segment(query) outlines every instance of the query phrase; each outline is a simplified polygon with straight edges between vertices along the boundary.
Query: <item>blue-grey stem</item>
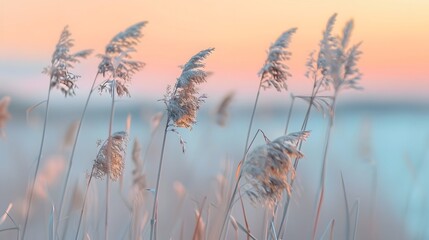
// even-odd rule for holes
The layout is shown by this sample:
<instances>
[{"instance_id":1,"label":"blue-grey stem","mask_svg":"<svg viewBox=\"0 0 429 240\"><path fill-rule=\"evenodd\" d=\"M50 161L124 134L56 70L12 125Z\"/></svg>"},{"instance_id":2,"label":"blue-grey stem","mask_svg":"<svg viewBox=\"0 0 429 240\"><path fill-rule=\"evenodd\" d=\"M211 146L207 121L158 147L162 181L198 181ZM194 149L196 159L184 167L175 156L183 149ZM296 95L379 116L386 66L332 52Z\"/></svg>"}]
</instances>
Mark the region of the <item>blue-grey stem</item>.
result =
<instances>
[{"instance_id":1,"label":"blue-grey stem","mask_svg":"<svg viewBox=\"0 0 429 240\"><path fill-rule=\"evenodd\" d=\"M30 197L29 195L28 205L25 216L25 220L23 228L22 237L22 239L24 239L27 227L32 202L33 198L34 189L40 165L43 149L45 137L47 123L49 106L50 100L51 91L51 87L52 75L49 82L49 86L47 99L46 103L45 116L41 141L39 152L36 164L36 168L34 174L32 184L30 191Z\"/></svg>"},{"instance_id":2,"label":"blue-grey stem","mask_svg":"<svg viewBox=\"0 0 429 240\"><path fill-rule=\"evenodd\" d=\"M58 222L60 222L62 218L62 211L64 203L65 196L68 184L70 178L70 174L73 162L75 152L80 132L83 120L86 113L87 108L89 104L90 99L94 90L95 83L98 76L98 73L97 73L92 84L91 89L87 97L86 101L78 126L74 140L74 142L70 156L70 158L68 164L66 176L64 184L62 188L63 189L60 201L60 204L58 216ZM64 239L64 235L66 231L64 231L61 239ZM67 228L67 224L66 227L64 228Z\"/></svg>"}]
</instances>

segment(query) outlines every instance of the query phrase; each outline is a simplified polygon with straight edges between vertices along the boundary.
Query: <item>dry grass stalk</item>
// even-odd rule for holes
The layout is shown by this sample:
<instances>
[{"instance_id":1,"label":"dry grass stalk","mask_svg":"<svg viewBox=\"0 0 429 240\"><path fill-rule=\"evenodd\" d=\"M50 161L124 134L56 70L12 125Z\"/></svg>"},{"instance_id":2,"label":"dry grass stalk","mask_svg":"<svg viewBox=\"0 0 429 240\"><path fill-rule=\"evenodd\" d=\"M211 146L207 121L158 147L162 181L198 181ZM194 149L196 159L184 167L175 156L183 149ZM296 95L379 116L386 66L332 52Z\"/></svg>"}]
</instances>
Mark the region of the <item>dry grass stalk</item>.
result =
<instances>
[{"instance_id":1,"label":"dry grass stalk","mask_svg":"<svg viewBox=\"0 0 429 240\"><path fill-rule=\"evenodd\" d=\"M353 28L353 20L349 20L346 24L341 35L331 39L325 44L321 44L321 51L323 54L323 67L327 84L331 85L334 90L334 94L330 110L329 122L326 137L325 145L323 155L323 159L322 172L320 181L319 194L316 213L313 230L313 239L315 239L321 210L323 204L326 181L327 159L327 154L329 147L332 130L334 123L336 104L337 96L342 89L362 89L357 85L361 77L361 73L357 67L357 63L362 53L359 49L360 43L348 48L348 43L350 42L351 32ZM334 14L328 22L328 26L332 20L335 21L336 14L335 16Z\"/></svg>"},{"instance_id":2,"label":"dry grass stalk","mask_svg":"<svg viewBox=\"0 0 429 240\"><path fill-rule=\"evenodd\" d=\"M194 234L192 239L195 240L204 240L205 238L205 224L203 219L199 211L197 210L195 210L195 217L197 222L195 228Z\"/></svg>"},{"instance_id":3,"label":"dry grass stalk","mask_svg":"<svg viewBox=\"0 0 429 240\"><path fill-rule=\"evenodd\" d=\"M61 33L60 38L57 44L54 52L52 56L51 65L43 69L43 73L47 74L50 78L51 83L50 86L52 88L54 87L59 89L63 92L66 97L75 95L75 90L77 87L75 83L80 76L73 73L68 70L73 67L73 64L78 63L80 58L85 58L91 54L93 50L84 50L77 52L73 54L70 54L70 49L73 45L73 39L71 39L71 34L68 29L68 26L66 26Z\"/></svg>"},{"instance_id":4,"label":"dry grass stalk","mask_svg":"<svg viewBox=\"0 0 429 240\"><path fill-rule=\"evenodd\" d=\"M34 194L41 199L48 199L49 197L49 193L48 188L56 184L58 180L65 168L65 161L62 157L58 157L54 156L48 160L45 166L41 170L36 182L34 189Z\"/></svg>"},{"instance_id":5,"label":"dry grass stalk","mask_svg":"<svg viewBox=\"0 0 429 240\"><path fill-rule=\"evenodd\" d=\"M260 82L256 96L248 129L246 139L243 156L243 162L245 162L249 144L249 140L251 132L256 109L259 99L261 88L265 89L273 87L278 91L287 90L287 86L286 81L291 75L289 72L289 67L285 64L283 62L290 59L291 53L288 49L291 39L292 35L296 32L297 28L291 28L280 35L280 36L270 47L268 51L268 55L264 65L259 72L260 78ZM231 205L236 193L236 191L240 178L238 178L236 184L227 212L225 216L224 222L222 225L221 235L223 234L223 230L225 226L226 221L232 206Z\"/></svg>"},{"instance_id":6,"label":"dry grass stalk","mask_svg":"<svg viewBox=\"0 0 429 240\"><path fill-rule=\"evenodd\" d=\"M205 234L206 226L204 222L204 220L202 216L202 213L207 197L205 197L198 211L196 208L195 213L196 223L193 235L192 240L204 240L205 238Z\"/></svg>"},{"instance_id":7,"label":"dry grass stalk","mask_svg":"<svg viewBox=\"0 0 429 240\"><path fill-rule=\"evenodd\" d=\"M4 137L5 135L3 128L5 127L7 121L11 118L11 114L9 113L8 109L10 102L11 98L8 96L4 96L0 101L0 137Z\"/></svg>"},{"instance_id":8,"label":"dry grass stalk","mask_svg":"<svg viewBox=\"0 0 429 240\"><path fill-rule=\"evenodd\" d=\"M229 115L228 110L234 96L234 92L231 92L224 96L224 97L218 107L216 113L216 120L217 124L221 126L225 126Z\"/></svg>"},{"instance_id":9,"label":"dry grass stalk","mask_svg":"<svg viewBox=\"0 0 429 240\"><path fill-rule=\"evenodd\" d=\"M282 89L287 90L287 83L286 85L287 78L291 77L288 66L282 62L290 59L291 52L287 50L289 46L291 40L291 36L296 32L297 28L291 28L283 33L270 47L268 51L268 55L265 63L259 73L261 77L261 85L264 89L274 87L277 91L281 91Z\"/></svg>"},{"instance_id":10,"label":"dry grass stalk","mask_svg":"<svg viewBox=\"0 0 429 240\"><path fill-rule=\"evenodd\" d=\"M123 172L126 153L126 149L128 140L128 134L123 131L119 132L115 132L111 137L111 154L110 163L109 167L107 163L108 153L108 140L105 141L101 147L94 162L94 171L93 176L97 178L102 178L110 172L110 178L114 181L118 180L120 176L121 176Z\"/></svg>"},{"instance_id":11,"label":"dry grass stalk","mask_svg":"<svg viewBox=\"0 0 429 240\"><path fill-rule=\"evenodd\" d=\"M201 51L192 57L182 68L182 72L177 81L173 91L168 87L164 100L167 106L169 117L177 127L192 128L192 125L196 123L196 115L201 103L203 102L206 97L205 95L198 96L198 90L197 85L206 82L206 78L210 75L208 72L204 70L205 64L203 61L214 51L214 48L210 48Z\"/></svg>"},{"instance_id":12,"label":"dry grass stalk","mask_svg":"<svg viewBox=\"0 0 429 240\"><path fill-rule=\"evenodd\" d=\"M281 198L282 194L285 189L289 195L291 191L289 180L295 178L295 171L292 164L292 159L298 157L303 157L303 155L296 147L296 143L301 140L305 140L309 135L309 131L304 131L302 132L293 133L278 138L254 149L248 156L242 167L243 174L251 187L246 193L254 203L258 202L270 207L273 207Z\"/></svg>"},{"instance_id":13,"label":"dry grass stalk","mask_svg":"<svg viewBox=\"0 0 429 240\"><path fill-rule=\"evenodd\" d=\"M30 192L28 199L28 207L26 213L23 229L22 239L24 238L28 221L28 217L30 212L34 189L39 169L43 149L47 123L51 91L53 87L59 88L64 93L66 97L75 95L75 88L77 87L75 83L79 76L69 71L75 63L79 62L79 58L86 58L93 50L85 50L72 54L69 53L70 49L73 45L73 41L71 38L71 34L66 26L61 33L60 38L57 44L51 60L51 65L43 69L43 73L49 75L49 87L46 102L45 115L42 135L40 147L33 179ZM60 205L62 205L62 201Z\"/></svg>"},{"instance_id":14,"label":"dry grass stalk","mask_svg":"<svg viewBox=\"0 0 429 240\"><path fill-rule=\"evenodd\" d=\"M234 237L236 240L240 239L237 237L239 237L238 230L239 227L236 220L235 219L231 214L230 216L230 220L233 227L235 231Z\"/></svg>"},{"instance_id":15,"label":"dry grass stalk","mask_svg":"<svg viewBox=\"0 0 429 240\"><path fill-rule=\"evenodd\" d=\"M196 121L196 114L201 102L202 102L205 97L204 95L197 97L198 91L196 85L206 82L206 77L210 74L204 70L205 64L203 61L214 51L214 48L209 48L199 52L190 59L182 68L182 72L176 83L173 91L172 92L169 86L163 100L167 107L168 116L165 127L158 170L155 192L154 204L153 205L151 223L150 240L156 238L158 197L161 172L167 133L168 131L172 131L178 133L175 129L169 130L170 125L170 121L173 121L174 125L178 127L192 128L192 126ZM184 152L184 141L179 135L183 150Z\"/></svg>"},{"instance_id":16,"label":"dry grass stalk","mask_svg":"<svg viewBox=\"0 0 429 240\"><path fill-rule=\"evenodd\" d=\"M10 210L12 209L13 205L14 204L10 203L9 204L3 215L0 218L0 225L4 223L9 214Z\"/></svg>"},{"instance_id":17,"label":"dry grass stalk","mask_svg":"<svg viewBox=\"0 0 429 240\"><path fill-rule=\"evenodd\" d=\"M146 191L147 186L146 177L143 173L143 165L144 165L143 161L140 156L141 152L141 147L139 142L136 138L133 143L132 154L132 160L135 166L132 172L133 178L133 185L135 189L142 193Z\"/></svg>"},{"instance_id":18,"label":"dry grass stalk","mask_svg":"<svg viewBox=\"0 0 429 240\"><path fill-rule=\"evenodd\" d=\"M115 90L120 97L125 95L130 96L130 93L128 87L133 75L144 67L144 63L139 61L132 60L130 53L136 51L135 47L138 43L143 35L141 31L143 27L148 23L144 21L135 24L131 26L124 31L119 33L115 36L112 39L105 48L105 53L97 55L102 59L98 67L98 73L107 78L99 87L100 93L104 91L112 92L112 88L115 88Z\"/></svg>"},{"instance_id":19,"label":"dry grass stalk","mask_svg":"<svg viewBox=\"0 0 429 240\"><path fill-rule=\"evenodd\" d=\"M140 156L141 152L141 146L136 138L134 141L132 152L132 160L135 166L132 172L133 178L133 187L132 210L132 220L131 239L141 239L141 233L143 225L142 212L147 185L146 177L143 173L143 161Z\"/></svg>"},{"instance_id":20,"label":"dry grass stalk","mask_svg":"<svg viewBox=\"0 0 429 240\"><path fill-rule=\"evenodd\" d=\"M64 136L63 141L63 145L62 145L64 149L68 148L72 146L76 136L77 129L79 124L78 121L73 121L68 127L65 135Z\"/></svg>"},{"instance_id":21,"label":"dry grass stalk","mask_svg":"<svg viewBox=\"0 0 429 240\"><path fill-rule=\"evenodd\" d=\"M155 134L154 133L159 126L164 115L163 112L159 112L157 113L151 117L150 122L151 134Z\"/></svg>"}]
</instances>

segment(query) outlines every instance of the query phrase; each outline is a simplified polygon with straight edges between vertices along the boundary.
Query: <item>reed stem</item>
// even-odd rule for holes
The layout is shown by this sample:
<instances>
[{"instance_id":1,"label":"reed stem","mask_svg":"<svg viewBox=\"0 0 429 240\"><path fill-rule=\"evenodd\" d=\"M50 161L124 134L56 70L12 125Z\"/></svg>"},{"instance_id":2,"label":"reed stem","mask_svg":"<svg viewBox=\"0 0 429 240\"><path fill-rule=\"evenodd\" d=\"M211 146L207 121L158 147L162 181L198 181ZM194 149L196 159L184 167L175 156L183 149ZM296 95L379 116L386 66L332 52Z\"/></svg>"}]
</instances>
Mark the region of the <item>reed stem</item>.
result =
<instances>
[{"instance_id":1,"label":"reed stem","mask_svg":"<svg viewBox=\"0 0 429 240\"><path fill-rule=\"evenodd\" d=\"M43 127L41 142L39 150L39 152L36 164L36 169L34 173L33 180L30 192L29 200L28 201L28 205L25 216L25 220L22 233L22 239L24 239L26 231L30 213L34 190L40 165L43 149L46 131L47 122L50 99L51 91L51 87L52 75L49 84L48 93L47 97L45 113L45 117Z\"/></svg>"}]
</instances>

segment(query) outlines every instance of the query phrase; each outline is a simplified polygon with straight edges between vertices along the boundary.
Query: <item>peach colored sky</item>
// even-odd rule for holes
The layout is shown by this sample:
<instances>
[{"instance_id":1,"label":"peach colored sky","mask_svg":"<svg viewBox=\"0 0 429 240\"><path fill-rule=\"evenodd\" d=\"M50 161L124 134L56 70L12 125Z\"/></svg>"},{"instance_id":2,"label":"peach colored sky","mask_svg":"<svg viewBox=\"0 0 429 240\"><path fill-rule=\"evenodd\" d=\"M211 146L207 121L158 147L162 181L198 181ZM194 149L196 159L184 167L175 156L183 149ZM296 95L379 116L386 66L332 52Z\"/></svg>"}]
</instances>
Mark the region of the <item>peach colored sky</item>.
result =
<instances>
[{"instance_id":1,"label":"peach colored sky","mask_svg":"<svg viewBox=\"0 0 429 240\"><path fill-rule=\"evenodd\" d=\"M189 57L203 48L215 47L216 51L207 61L207 69L215 73L203 89L217 96L234 89L241 96L254 95L258 84L257 72L266 58L266 49L284 31L292 27L299 27L291 43L292 59L288 64L294 76L289 82L290 90L301 93L309 92L310 82L303 77L305 60L310 52L316 48L327 19L335 12L339 14L335 32L341 31L345 22L352 17L356 22L351 42L363 41L364 54L359 65L364 77L362 81L365 91L355 96L385 97L425 97L429 91L429 16L429 0L269 0L265 1L249 0L183 0L179 1L149 0L40 0L34 1L12 0L0 0L0 91L26 93L40 88L40 97L46 93L46 77L40 74L42 68L49 63L52 51L63 27L68 24L76 43L75 49L92 48L101 53L105 45L114 34L141 20L149 21L148 26L143 30L145 35L134 58L144 61L147 65L143 71L136 75L132 90L133 96L146 95L160 98L167 84L173 84L180 71L177 66L186 62ZM87 93L90 80L95 73L98 60L93 57L76 69L83 77L80 84L80 91Z\"/></svg>"}]
</instances>

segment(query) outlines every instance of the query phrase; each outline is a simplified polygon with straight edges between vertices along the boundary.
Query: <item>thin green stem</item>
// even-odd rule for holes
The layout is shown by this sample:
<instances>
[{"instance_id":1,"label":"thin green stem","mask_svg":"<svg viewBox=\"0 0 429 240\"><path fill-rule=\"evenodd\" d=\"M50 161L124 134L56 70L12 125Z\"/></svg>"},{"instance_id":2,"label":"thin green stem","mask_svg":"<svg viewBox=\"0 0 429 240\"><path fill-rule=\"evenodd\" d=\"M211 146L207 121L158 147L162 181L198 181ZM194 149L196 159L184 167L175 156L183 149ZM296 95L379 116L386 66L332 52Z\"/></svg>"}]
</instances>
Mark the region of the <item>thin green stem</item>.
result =
<instances>
[{"instance_id":1,"label":"thin green stem","mask_svg":"<svg viewBox=\"0 0 429 240\"><path fill-rule=\"evenodd\" d=\"M51 87L50 85L52 80L52 76L49 82L49 83L49 85L48 94L46 103L45 116L43 127L42 137L38 156L36 165L36 169L34 173L32 185L31 187L27 210L26 210L24 226L23 225L22 239L24 239L26 231L29 218L30 211L33 198L34 189L40 165L43 149L46 131L47 122L50 99L51 91Z\"/></svg>"},{"instance_id":2,"label":"thin green stem","mask_svg":"<svg viewBox=\"0 0 429 240\"><path fill-rule=\"evenodd\" d=\"M75 152L80 132L83 120L86 113L87 108L89 104L90 99L93 92L97 77L98 77L98 73L97 73L92 84L91 89L87 97L85 105L79 122L78 127L76 131L76 135L74 139L74 142L70 156L68 164L66 176L64 184L62 188L62 192L58 216L58 222L60 222L62 217L62 211L66 192L69 180L70 180L70 174L73 162ZM65 231L62 238L63 240L64 238Z\"/></svg>"},{"instance_id":3,"label":"thin green stem","mask_svg":"<svg viewBox=\"0 0 429 240\"><path fill-rule=\"evenodd\" d=\"M161 151L160 159L158 169L156 185L155 190L155 195L153 205L151 223L150 240L154 239L155 240L156 240L157 227L158 215L158 203L159 191L160 179L165 148L166 138L168 130L170 120L170 116L168 115L164 131L164 133Z\"/></svg>"}]
</instances>

